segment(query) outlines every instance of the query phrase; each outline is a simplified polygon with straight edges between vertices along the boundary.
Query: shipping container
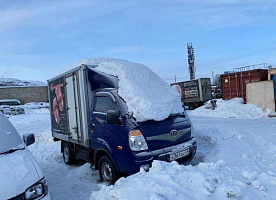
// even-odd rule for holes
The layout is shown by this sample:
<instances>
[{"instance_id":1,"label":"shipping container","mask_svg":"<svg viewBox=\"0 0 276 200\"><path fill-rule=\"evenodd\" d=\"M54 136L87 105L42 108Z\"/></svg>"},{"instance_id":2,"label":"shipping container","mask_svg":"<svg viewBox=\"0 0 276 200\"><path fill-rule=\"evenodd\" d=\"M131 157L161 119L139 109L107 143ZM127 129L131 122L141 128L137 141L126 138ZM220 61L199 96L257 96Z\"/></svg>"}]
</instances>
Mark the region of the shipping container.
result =
<instances>
[{"instance_id":1,"label":"shipping container","mask_svg":"<svg viewBox=\"0 0 276 200\"><path fill-rule=\"evenodd\" d=\"M202 78L198 79L175 83L171 84L173 88L179 92L181 96L181 100L183 104L188 106L190 110L191 109L194 109L202 105L207 101L212 99L212 95L211 84L210 78Z\"/></svg>"},{"instance_id":2,"label":"shipping container","mask_svg":"<svg viewBox=\"0 0 276 200\"><path fill-rule=\"evenodd\" d=\"M222 74L221 76L222 96L223 100L227 100L238 97L242 97L246 103L246 83L253 82L264 81L268 79L268 70L266 69L254 69L256 70L251 70L239 72L235 72L227 74Z\"/></svg>"}]
</instances>

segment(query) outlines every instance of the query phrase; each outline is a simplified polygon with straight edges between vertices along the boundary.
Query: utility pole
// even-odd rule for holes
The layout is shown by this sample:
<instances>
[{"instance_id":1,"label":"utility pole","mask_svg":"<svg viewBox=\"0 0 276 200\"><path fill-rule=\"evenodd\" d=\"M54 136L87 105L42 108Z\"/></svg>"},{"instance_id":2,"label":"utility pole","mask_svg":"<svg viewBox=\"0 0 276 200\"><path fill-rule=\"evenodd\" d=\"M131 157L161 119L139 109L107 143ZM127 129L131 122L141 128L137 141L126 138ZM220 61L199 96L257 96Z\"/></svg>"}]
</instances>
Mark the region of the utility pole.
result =
<instances>
[{"instance_id":1,"label":"utility pole","mask_svg":"<svg viewBox=\"0 0 276 200\"><path fill-rule=\"evenodd\" d=\"M194 53L194 49L191 42L190 44L188 43L187 43L188 59L189 70L190 76L190 80L196 79L195 78L195 69L194 64L195 58Z\"/></svg>"}]
</instances>

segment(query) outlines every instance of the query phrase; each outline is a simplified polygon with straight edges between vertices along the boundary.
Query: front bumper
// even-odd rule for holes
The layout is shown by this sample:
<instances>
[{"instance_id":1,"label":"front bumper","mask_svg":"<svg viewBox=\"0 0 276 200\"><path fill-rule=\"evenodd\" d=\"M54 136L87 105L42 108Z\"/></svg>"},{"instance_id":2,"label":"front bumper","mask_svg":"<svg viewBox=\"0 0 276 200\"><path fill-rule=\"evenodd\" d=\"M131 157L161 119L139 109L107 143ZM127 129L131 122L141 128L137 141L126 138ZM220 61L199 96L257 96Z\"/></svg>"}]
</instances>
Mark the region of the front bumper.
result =
<instances>
[{"instance_id":1,"label":"front bumper","mask_svg":"<svg viewBox=\"0 0 276 200\"><path fill-rule=\"evenodd\" d=\"M151 166L153 160L171 161L169 160L171 154L180 152L189 149L189 154L184 157L178 159L175 161L181 161L181 163L184 163L190 161L194 156L196 152L197 148L197 144L195 138L191 138L190 140L183 143L165 148L160 149L152 151L146 151L140 152L135 154L133 159L124 159L119 162L119 163L123 164L118 168L120 168L120 172L125 173L123 174L130 175L136 173L140 171L140 167L144 165L148 165Z\"/></svg>"},{"instance_id":2,"label":"front bumper","mask_svg":"<svg viewBox=\"0 0 276 200\"><path fill-rule=\"evenodd\" d=\"M184 157L175 160L183 160L187 162L191 160L194 156L196 152L197 148L196 140L193 138L189 141L184 143L169 147L165 148L164 149L165 153L161 154L158 155L157 160L168 161L170 161L170 155L176 153L181 152L187 150L189 150L189 154Z\"/></svg>"},{"instance_id":3,"label":"front bumper","mask_svg":"<svg viewBox=\"0 0 276 200\"><path fill-rule=\"evenodd\" d=\"M11 199L8 200L24 200L25 198L24 197L24 193L23 193L19 195L15 197L14 197ZM40 200L51 200L51 197L49 193L47 195L41 198L42 197L36 199Z\"/></svg>"}]
</instances>

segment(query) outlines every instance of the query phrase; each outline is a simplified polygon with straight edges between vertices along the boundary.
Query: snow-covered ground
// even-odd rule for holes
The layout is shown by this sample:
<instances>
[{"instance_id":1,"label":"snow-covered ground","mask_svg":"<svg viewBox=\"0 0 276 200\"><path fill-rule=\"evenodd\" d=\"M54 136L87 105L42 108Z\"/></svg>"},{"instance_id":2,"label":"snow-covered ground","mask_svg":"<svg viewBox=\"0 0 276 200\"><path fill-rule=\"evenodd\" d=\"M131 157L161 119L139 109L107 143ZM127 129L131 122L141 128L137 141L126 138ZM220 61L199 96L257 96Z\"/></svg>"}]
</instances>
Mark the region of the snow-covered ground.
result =
<instances>
[{"instance_id":1,"label":"snow-covered ground","mask_svg":"<svg viewBox=\"0 0 276 200\"><path fill-rule=\"evenodd\" d=\"M244 104L244 102L242 98L236 98L226 101L221 99L217 99L216 101L217 107L215 110L206 109L206 107L211 107L210 102L205 103L205 105L198 108L190 113L193 115L200 116L204 116L220 118L231 118L252 119L256 119L261 117L265 117L268 113L263 112L262 108L256 106L252 104Z\"/></svg>"},{"instance_id":2,"label":"snow-covered ground","mask_svg":"<svg viewBox=\"0 0 276 200\"><path fill-rule=\"evenodd\" d=\"M39 162L46 177L53 200L68 199L161 199L183 200L192 199L276 199L276 118L267 118L264 112L260 112L256 106L249 105L250 109L245 107L249 106L236 102L223 102L224 106L219 106L215 111L200 109L188 113L194 125L196 138L198 143L198 151L193 161L188 166L180 165L175 162L170 163L155 161L149 172L140 172L126 178L122 178L113 186L106 186L99 181L98 171L92 170L89 164L80 162L72 166L64 165L60 150L60 143L52 141L50 130L50 122L48 109L31 110L24 115L13 116L9 118L21 134L32 132L36 135L36 143L29 148ZM227 109L228 103L233 104Z\"/></svg>"},{"instance_id":3,"label":"snow-covered ground","mask_svg":"<svg viewBox=\"0 0 276 200\"><path fill-rule=\"evenodd\" d=\"M36 109L45 108L49 108L49 103L43 102L30 102L28 103L27 103L23 105L19 106L21 107L27 110L27 111L31 109Z\"/></svg>"}]
</instances>

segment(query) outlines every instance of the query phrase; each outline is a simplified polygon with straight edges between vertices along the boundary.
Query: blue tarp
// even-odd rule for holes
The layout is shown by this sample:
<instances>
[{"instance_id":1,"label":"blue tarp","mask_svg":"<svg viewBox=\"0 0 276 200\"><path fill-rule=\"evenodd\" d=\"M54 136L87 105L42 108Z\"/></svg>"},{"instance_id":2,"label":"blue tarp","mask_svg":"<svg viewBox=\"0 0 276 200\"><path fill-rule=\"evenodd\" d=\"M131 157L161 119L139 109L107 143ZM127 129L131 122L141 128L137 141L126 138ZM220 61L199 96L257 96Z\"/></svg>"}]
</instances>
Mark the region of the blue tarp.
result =
<instances>
[{"instance_id":1,"label":"blue tarp","mask_svg":"<svg viewBox=\"0 0 276 200\"><path fill-rule=\"evenodd\" d=\"M274 91L275 101L276 99L276 75L274 75L272 79L274 82Z\"/></svg>"}]
</instances>

